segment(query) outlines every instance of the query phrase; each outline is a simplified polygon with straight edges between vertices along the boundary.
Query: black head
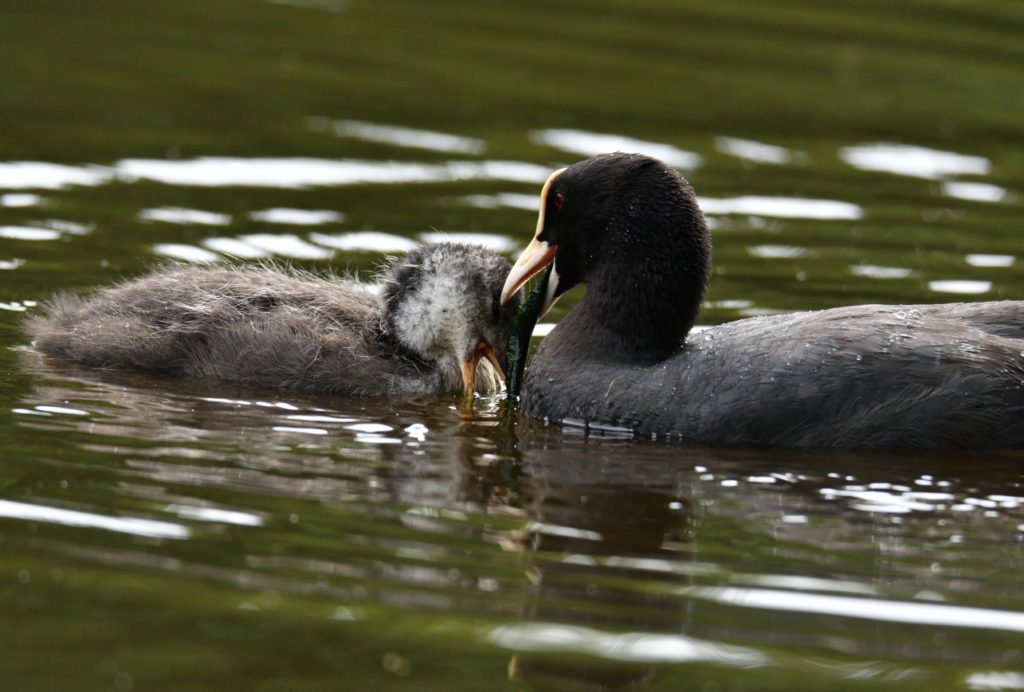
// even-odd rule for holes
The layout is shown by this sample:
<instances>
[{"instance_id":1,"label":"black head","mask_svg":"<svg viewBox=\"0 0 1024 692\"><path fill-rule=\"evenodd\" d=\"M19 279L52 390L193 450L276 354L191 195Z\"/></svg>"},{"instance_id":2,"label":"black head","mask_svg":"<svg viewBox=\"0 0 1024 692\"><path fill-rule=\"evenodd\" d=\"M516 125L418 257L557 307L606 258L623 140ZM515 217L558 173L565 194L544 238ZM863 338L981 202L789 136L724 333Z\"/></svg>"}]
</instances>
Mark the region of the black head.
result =
<instances>
[{"instance_id":1,"label":"black head","mask_svg":"<svg viewBox=\"0 0 1024 692\"><path fill-rule=\"evenodd\" d=\"M505 283L503 295L508 296L552 260L554 265L546 305L577 284L587 284L587 292L576 311L586 311L587 331L606 333L603 346L593 345L612 357L632 355L638 361L655 361L677 349L696 319L710 275L710 238L691 186L673 169L662 162L644 155L615 153L593 157L552 174L543 189L536 236L517 261Z\"/></svg>"},{"instance_id":2,"label":"black head","mask_svg":"<svg viewBox=\"0 0 1024 692\"><path fill-rule=\"evenodd\" d=\"M637 154L614 153L594 157L570 166L552 179L544 199L543 220L537 239L556 247L555 269L559 276L557 295L580 283L591 284L603 272L612 280L623 279L610 267L630 265L629 272L633 280L642 279L636 272L651 264L664 265L663 260L672 259L664 269L670 274L693 278L688 283L693 290L699 287L698 303L702 298L710 270L710 238L692 188L675 170L657 159Z\"/></svg>"}]
</instances>

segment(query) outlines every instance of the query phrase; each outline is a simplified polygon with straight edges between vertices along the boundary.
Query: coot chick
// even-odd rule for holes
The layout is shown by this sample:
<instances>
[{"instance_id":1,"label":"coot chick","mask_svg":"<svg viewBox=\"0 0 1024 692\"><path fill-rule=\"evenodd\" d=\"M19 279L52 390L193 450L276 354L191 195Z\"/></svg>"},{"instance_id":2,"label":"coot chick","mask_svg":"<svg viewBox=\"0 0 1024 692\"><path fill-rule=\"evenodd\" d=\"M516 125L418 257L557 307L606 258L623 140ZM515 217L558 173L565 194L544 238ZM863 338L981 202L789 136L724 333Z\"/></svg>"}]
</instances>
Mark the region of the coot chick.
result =
<instances>
[{"instance_id":1,"label":"coot chick","mask_svg":"<svg viewBox=\"0 0 1024 692\"><path fill-rule=\"evenodd\" d=\"M522 410L529 416L561 423L624 428L635 433L704 443L874 449L934 449L1024 447L1024 301L902 306L868 305L739 320L689 335L704 295L710 271L710 238L692 189L669 165L641 155L613 154L594 157L554 173L543 187L536 235L515 265L504 286L503 299L510 298L531 275L554 262L545 307L574 285L587 284L586 293L539 346L527 370L522 392Z\"/></svg>"},{"instance_id":2,"label":"coot chick","mask_svg":"<svg viewBox=\"0 0 1024 692\"><path fill-rule=\"evenodd\" d=\"M173 264L136 279L102 289L88 298L59 293L47 303L44 314L30 318L25 327L36 349L47 355L91 367L151 372L201 381L339 395L410 395L461 391L490 393L500 389L500 364L519 300L516 296L502 307L499 297L510 262L482 247L444 243L423 246L388 264L380 274L378 291L352 280L339 280L276 267L199 267Z\"/></svg>"}]
</instances>

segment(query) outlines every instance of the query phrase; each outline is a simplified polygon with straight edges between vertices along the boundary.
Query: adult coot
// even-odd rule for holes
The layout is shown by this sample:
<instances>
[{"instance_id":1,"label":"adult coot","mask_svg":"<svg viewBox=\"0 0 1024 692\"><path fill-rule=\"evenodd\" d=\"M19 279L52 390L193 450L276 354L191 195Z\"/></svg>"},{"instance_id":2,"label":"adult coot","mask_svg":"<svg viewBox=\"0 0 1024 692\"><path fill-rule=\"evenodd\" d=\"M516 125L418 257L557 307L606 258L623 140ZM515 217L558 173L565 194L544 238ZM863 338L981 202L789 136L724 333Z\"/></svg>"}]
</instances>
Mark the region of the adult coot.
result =
<instances>
[{"instance_id":1,"label":"adult coot","mask_svg":"<svg viewBox=\"0 0 1024 692\"><path fill-rule=\"evenodd\" d=\"M30 318L25 326L35 348L45 354L92 367L144 371L203 381L341 395L394 395L498 390L503 351L519 301L517 296L503 306L498 298L510 264L505 258L480 247L447 243L423 246L385 266L377 290L350 280L341 280L272 267L198 267L174 264L128 282L105 288L87 298L66 294L53 296L42 314Z\"/></svg>"},{"instance_id":2,"label":"adult coot","mask_svg":"<svg viewBox=\"0 0 1024 692\"><path fill-rule=\"evenodd\" d=\"M543 189L536 235L507 278L502 296L508 300L533 273L554 262L545 307L571 287L584 283L588 291L539 346L528 369L522 391L522 410L529 416L557 422L625 428L634 432L708 443L890 449L1024 447L1024 301L902 306L867 305L739 320L690 335L709 277L711 240L691 187L669 165L642 155L612 154L594 157L552 174Z\"/></svg>"}]
</instances>

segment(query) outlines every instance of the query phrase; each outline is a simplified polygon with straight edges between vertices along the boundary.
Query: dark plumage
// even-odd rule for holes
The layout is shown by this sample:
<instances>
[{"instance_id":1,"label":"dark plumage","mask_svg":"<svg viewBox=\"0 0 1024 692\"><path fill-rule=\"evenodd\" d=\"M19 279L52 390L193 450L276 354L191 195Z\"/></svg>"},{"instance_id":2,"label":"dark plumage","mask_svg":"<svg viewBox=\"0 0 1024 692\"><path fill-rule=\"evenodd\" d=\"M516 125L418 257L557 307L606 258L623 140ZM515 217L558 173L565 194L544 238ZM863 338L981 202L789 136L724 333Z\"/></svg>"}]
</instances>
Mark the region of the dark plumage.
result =
<instances>
[{"instance_id":1,"label":"dark plumage","mask_svg":"<svg viewBox=\"0 0 1024 692\"><path fill-rule=\"evenodd\" d=\"M551 260L555 263L547 302L579 283L587 284L587 293L538 347L523 382L522 407L526 415L558 422L623 427L633 431L707 443L890 449L1024 447L1024 301L904 306L869 305L740 320L688 335L702 301L711 266L708 232L691 187L669 166L645 156L612 154L586 160L554 174L545 187L536 237L516 264L504 287L507 296Z\"/></svg>"},{"instance_id":2,"label":"dark plumage","mask_svg":"<svg viewBox=\"0 0 1024 692\"><path fill-rule=\"evenodd\" d=\"M390 263L380 275L380 294L357 282L268 267L198 267L174 264L136 279L102 289L87 298L60 293L25 324L35 348L45 354L91 367L144 371L197 380L341 395L418 394L480 389L489 393L501 387L491 363L499 364L519 300L500 307L499 296L509 261L484 248L450 243L423 246Z\"/></svg>"}]
</instances>

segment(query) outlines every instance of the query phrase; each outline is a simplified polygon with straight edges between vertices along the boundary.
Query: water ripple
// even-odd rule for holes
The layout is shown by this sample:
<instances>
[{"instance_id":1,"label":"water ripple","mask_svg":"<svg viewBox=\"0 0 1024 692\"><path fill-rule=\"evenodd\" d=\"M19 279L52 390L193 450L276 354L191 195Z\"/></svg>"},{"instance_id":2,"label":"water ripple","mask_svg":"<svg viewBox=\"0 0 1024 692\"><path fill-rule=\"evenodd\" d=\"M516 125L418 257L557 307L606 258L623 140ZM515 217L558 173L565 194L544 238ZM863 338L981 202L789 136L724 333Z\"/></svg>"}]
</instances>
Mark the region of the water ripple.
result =
<instances>
[{"instance_id":1,"label":"water ripple","mask_svg":"<svg viewBox=\"0 0 1024 692\"><path fill-rule=\"evenodd\" d=\"M1018 632L1024 632L1024 613L984 608L831 595L803 593L782 590L729 587L685 587L680 590L681 594L741 607L834 615L852 618L933 626L990 629Z\"/></svg>"},{"instance_id":2,"label":"water ripple","mask_svg":"<svg viewBox=\"0 0 1024 692\"><path fill-rule=\"evenodd\" d=\"M670 662L675 663L696 661L741 667L756 667L768 665L770 660L766 655L753 649L705 641L680 634L659 634L643 632L609 633L586 627L542 622L533 622L495 627L487 637L490 641L502 647L519 651L568 651L598 656L611 660L639 662Z\"/></svg>"},{"instance_id":3,"label":"water ripple","mask_svg":"<svg viewBox=\"0 0 1024 692\"><path fill-rule=\"evenodd\" d=\"M126 159L115 164L114 172L117 177L128 180L143 179L169 184L206 187L237 186L296 189L317 186L339 186L363 184L403 184L449 182L464 180L495 180L542 184L550 174L549 168L517 161L452 161L436 164L413 162L357 160L336 160L309 158L262 158L202 157L188 160Z\"/></svg>"},{"instance_id":4,"label":"water ripple","mask_svg":"<svg viewBox=\"0 0 1024 692\"><path fill-rule=\"evenodd\" d=\"M617 151L645 154L660 159L670 165L685 169L693 169L701 166L702 158L697 154L668 144L643 140L617 134L601 133L569 129L544 129L531 131L530 138L534 143L553 147L568 152L588 156Z\"/></svg>"},{"instance_id":5,"label":"water ripple","mask_svg":"<svg viewBox=\"0 0 1024 692\"><path fill-rule=\"evenodd\" d=\"M958 174L985 175L989 173L991 166L990 160L984 157L967 155L917 146L882 142L845 147L840 150L839 156L850 165L861 170L883 172L919 178L936 179Z\"/></svg>"},{"instance_id":6,"label":"water ripple","mask_svg":"<svg viewBox=\"0 0 1024 692\"><path fill-rule=\"evenodd\" d=\"M310 129L316 131L326 130L340 137L351 137L365 141L458 154L481 154L485 148L485 143L478 139L445 133L392 125L387 125L354 120L325 121L318 118L308 121Z\"/></svg>"},{"instance_id":7,"label":"water ripple","mask_svg":"<svg viewBox=\"0 0 1024 692\"><path fill-rule=\"evenodd\" d=\"M187 527L167 522L130 517L115 517L86 512L4 500L0 500L0 517L59 524L67 526L93 528L154 538L186 539L191 533Z\"/></svg>"}]
</instances>

